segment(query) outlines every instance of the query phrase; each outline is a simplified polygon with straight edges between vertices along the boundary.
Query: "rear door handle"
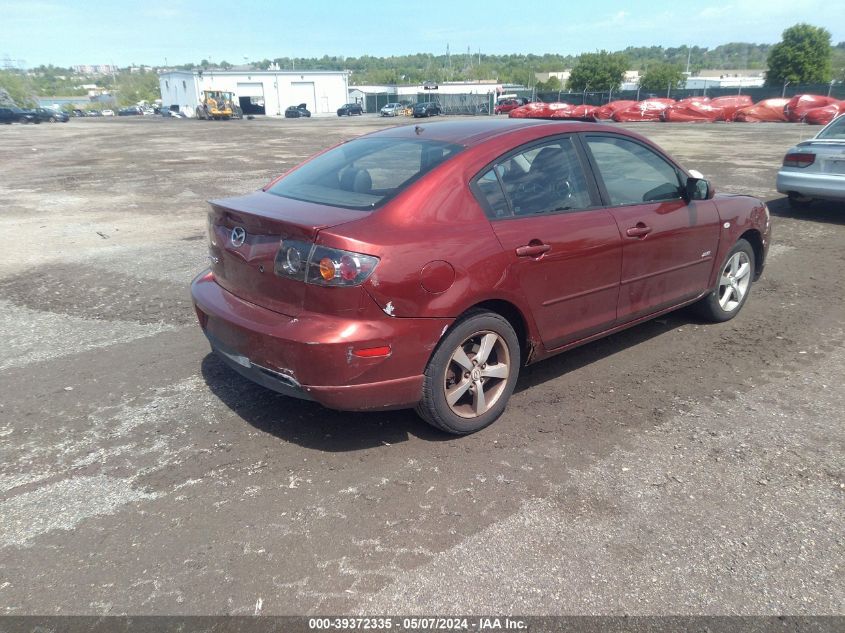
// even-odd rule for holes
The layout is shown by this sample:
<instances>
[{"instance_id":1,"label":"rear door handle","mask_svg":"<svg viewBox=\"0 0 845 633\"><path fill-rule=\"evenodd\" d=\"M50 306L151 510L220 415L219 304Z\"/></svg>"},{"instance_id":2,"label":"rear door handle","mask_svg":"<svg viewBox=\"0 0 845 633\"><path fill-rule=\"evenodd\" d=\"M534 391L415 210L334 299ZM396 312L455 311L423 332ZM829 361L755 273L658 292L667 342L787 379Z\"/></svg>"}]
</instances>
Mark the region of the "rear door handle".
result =
<instances>
[{"instance_id":1,"label":"rear door handle","mask_svg":"<svg viewBox=\"0 0 845 633\"><path fill-rule=\"evenodd\" d=\"M541 243L539 244L532 244L516 248L516 255L520 257L537 257L551 250L551 245Z\"/></svg>"},{"instance_id":2,"label":"rear door handle","mask_svg":"<svg viewBox=\"0 0 845 633\"><path fill-rule=\"evenodd\" d=\"M629 228L625 231L627 236L633 238L643 238L652 231L651 227L646 226L644 223L640 222L634 227Z\"/></svg>"}]
</instances>

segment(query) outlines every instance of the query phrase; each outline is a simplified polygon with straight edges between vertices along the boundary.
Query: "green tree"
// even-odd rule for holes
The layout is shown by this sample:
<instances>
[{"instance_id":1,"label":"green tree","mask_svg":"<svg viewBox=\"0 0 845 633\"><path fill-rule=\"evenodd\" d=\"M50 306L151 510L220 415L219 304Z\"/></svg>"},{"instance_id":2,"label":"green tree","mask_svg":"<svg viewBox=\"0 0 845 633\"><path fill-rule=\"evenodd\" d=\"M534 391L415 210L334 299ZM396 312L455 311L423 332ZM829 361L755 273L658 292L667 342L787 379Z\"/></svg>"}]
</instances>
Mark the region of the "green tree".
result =
<instances>
[{"instance_id":1,"label":"green tree","mask_svg":"<svg viewBox=\"0 0 845 633\"><path fill-rule=\"evenodd\" d=\"M577 91L585 90L589 87L598 90L618 89L622 81L625 72L628 68L628 61L626 55L619 53L610 53L606 51L582 54L572 70L568 84L569 89Z\"/></svg>"},{"instance_id":2,"label":"green tree","mask_svg":"<svg viewBox=\"0 0 845 633\"><path fill-rule=\"evenodd\" d=\"M558 92L562 90L562 85L559 79L555 76L550 76L546 82L538 82L536 88L538 92Z\"/></svg>"},{"instance_id":3,"label":"green tree","mask_svg":"<svg viewBox=\"0 0 845 633\"><path fill-rule=\"evenodd\" d=\"M671 88L679 88L685 77L682 67L673 64L663 63L650 64L640 79L640 90L659 92Z\"/></svg>"},{"instance_id":4,"label":"green tree","mask_svg":"<svg viewBox=\"0 0 845 633\"><path fill-rule=\"evenodd\" d=\"M138 73L124 72L120 73L117 77L116 87L118 104L121 106L133 105L141 101L151 102L157 99L161 98L159 78L155 72L147 71Z\"/></svg>"},{"instance_id":5,"label":"green tree","mask_svg":"<svg viewBox=\"0 0 845 633\"><path fill-rule=\"evenodd\" d=\"M840 42L832 49L832 64L833 78L839 81L845 81L845 42Z\"/></svg>"},{"instance_id":6,"label":"green tree","mask_svg":"<svg viewBox=\"0 0 845 633\"><path fill-rule=\"evenodd\" d=\"M6 90L10 98L20 107L32 107L38 104L35 98L35 90L29 78L24 75L11 71L0 71L0 87Z\"/></svg>"},{"instance_id":7,"label":"green tree","mask_svg":"<svg viewBox=\"0 0 845 633\"><path fill-rule=\"evenodd\" d=\"M832 76L830 34L826 29L801 23L787 29L783 32L782 41L772 47L768 57L768 71L766 75L766 84L770 86L778 86L788 81L793 84L808 83L827 83Z\"/></svg>"}]
</instances>

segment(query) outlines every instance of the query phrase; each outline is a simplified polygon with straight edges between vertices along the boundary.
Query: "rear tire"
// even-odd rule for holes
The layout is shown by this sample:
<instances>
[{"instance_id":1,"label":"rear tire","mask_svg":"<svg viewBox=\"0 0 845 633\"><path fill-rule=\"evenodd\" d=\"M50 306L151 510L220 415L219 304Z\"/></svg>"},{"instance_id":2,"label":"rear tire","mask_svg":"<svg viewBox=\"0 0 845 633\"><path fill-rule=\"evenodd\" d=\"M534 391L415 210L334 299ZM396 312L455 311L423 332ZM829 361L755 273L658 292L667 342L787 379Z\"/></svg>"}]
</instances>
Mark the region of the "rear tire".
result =
<instances>
[{"instance_id":1,"label":"rear tire","mask_svg":"<svg viewBox=\"0 0 845 633\"><path fill-rule=\"evenodd\" d=\"M755 255L752 246L745 239L740 239L729 252L719 269L719 274L715 287L712 291L693 306L695 311L704 319L715 322L723 322L732 319L740 312L750 293L755 267Z\"/></svg>"},{"instance_id":2,"label":"rear tire","mask_svg":"<svg viewBox=\"0 0 845 633\"><path fill-rule=\"evenodd\" d=\"M428 423L451 434L460 435L474 433L493 423L504 411L517 381L521 360L520 346L514 329L506 319L497 313L476 310L470 312L457 322L440 342L425 369L422 398L416 408L417 413Z\"/></svg>"}]
</instances>

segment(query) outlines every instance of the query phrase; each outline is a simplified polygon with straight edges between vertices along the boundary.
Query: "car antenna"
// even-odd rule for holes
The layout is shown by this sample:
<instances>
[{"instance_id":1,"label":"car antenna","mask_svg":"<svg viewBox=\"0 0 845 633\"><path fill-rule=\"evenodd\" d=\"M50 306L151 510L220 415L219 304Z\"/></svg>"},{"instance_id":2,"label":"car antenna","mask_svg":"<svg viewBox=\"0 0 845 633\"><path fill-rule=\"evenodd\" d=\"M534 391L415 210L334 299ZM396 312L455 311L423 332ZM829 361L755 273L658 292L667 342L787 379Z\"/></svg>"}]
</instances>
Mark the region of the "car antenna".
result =
<instances>
[{"instance_id":1,"label":"car antenna","mask_svg":"<svg viewBox=\"0 0 845 633\"><path fill-rule=\"evenodd\" d=\"M424 128L418 125L416 126L415 127L415 132L417 135L421 134L424 130Z\"/></svg>"}]
</instances>

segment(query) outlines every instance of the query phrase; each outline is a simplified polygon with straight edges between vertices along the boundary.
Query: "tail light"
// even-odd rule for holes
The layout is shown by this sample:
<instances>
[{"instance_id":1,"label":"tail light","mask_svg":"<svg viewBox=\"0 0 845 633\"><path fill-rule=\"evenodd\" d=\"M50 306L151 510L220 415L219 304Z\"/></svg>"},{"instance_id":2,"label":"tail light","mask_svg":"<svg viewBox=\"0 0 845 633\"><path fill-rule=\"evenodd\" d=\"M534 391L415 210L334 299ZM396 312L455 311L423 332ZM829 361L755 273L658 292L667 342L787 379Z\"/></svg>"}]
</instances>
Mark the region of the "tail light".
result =
<instances>
[{"instance_id":1,"label":"tail light","mask_svg":"<svg viewBox=\"0 0 845 633\"><path fill-rule=\"evenodd\" d=\"M816 155L812 153L788 153L783 160L783 166L790 167L804 168L813 164L815 160Z\"/></svg>"},{"instance_id":2,"label":"tail light","mask_svg":"<svg viewBox=\"0 0 845 633\"><path fill-rule=\"evenodd\" d=\"M377 257L350 251L319 246L312 243L294 240L283 240L276 255L274 269L278 276L304 281L311 284L326 286L356 286L361 284L371 275L379 261Z\"/></svg>"}]
</instances>

